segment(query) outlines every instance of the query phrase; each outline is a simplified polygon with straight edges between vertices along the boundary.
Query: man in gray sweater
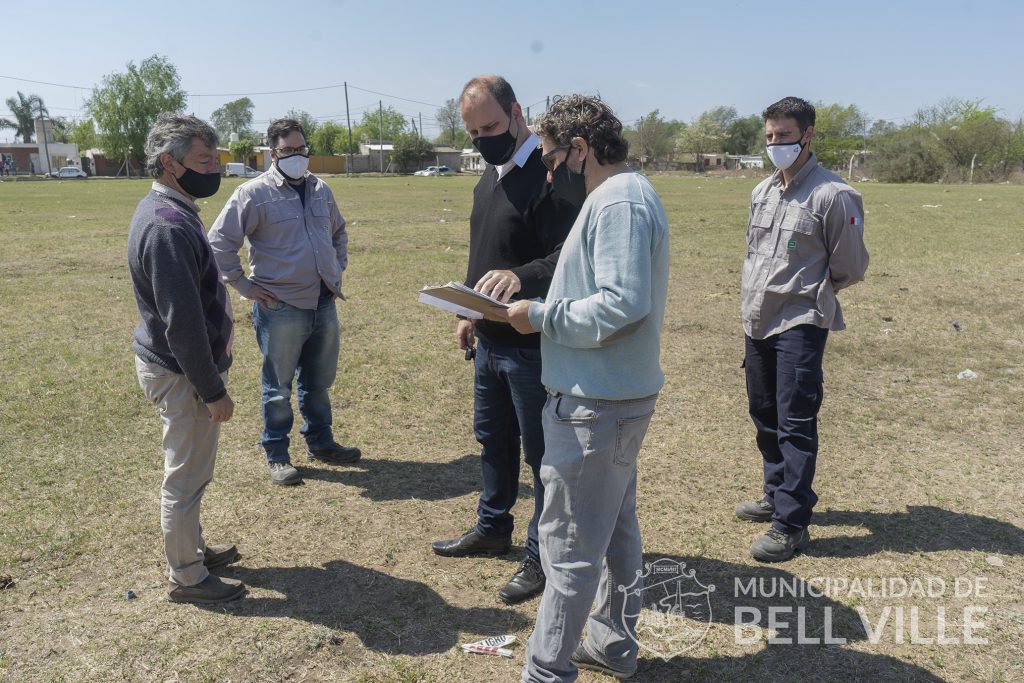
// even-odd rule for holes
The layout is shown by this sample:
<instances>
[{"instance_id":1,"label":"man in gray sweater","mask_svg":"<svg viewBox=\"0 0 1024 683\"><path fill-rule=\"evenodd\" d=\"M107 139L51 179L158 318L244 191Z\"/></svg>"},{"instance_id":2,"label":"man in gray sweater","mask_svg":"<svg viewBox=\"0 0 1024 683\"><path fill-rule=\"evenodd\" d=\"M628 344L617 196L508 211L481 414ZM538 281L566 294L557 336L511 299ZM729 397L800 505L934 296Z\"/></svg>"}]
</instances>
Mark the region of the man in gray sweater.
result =
<instances>
[{"instance_id":1,"label":"man in gray sweater","mask_svg":"<svg viewBox=\"0 0 1024 683\"><path fill-rule=\"evenodd\" d=\"M240 556L235 545L207 545L203 538L199 512L202 495L213 476L220 424L231 418L234 405L224 385L231 359L232 308L205 235L194 199L215 195L220 182L216 132L197 117L162 114L153 125L146 142L147 170L155 179L150 192L139 203L131 223L126 254L140 319L132 337L138 379L145 396L157 407L163 423L164 478L161 494L161 522L169 571L168 598L175 602L215 603L241 598L245 591L244 583L211 575L208 570L235 562Z\"/></svg>"}]
</instances>

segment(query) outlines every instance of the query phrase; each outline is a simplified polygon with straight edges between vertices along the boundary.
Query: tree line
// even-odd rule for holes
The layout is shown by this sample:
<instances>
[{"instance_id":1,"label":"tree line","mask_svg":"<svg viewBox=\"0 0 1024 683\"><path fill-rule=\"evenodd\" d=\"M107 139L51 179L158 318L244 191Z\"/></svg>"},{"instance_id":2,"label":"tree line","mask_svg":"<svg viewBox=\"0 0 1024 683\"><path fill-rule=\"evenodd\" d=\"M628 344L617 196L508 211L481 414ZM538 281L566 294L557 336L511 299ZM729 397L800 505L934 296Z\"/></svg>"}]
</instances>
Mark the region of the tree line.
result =
<instances>
[{"instance_id":1,"label":"tree line","mask_svg":"<svg viewBox=\"0 0 1024 683\"><path fill-rule=\"evenodd\" d=\"M968 178L991 181L1003 180L1024 169L1024 119L1006 120L981 101L952 98L922 109L902 124L869 118L858 106L818 102L813 150L823 165L843 169L852 156L864 156L869 174L887 182L961 181ZM137 64L128 62L126 72L109 74L95 87L84 105L89 117L76 122L50 115L39 95L20 93L5 100L13 118L0 118L0 129L11 128L23 142L32 142L35 120L45 117L50 121L55 141L76 143L82 150L100 146L109 158L142 164L146 134L159 112L184 110L188 100L175 67L165 57L154 55ZM763 124L759 114L740 116L733 106L717 106L686 122L663 117L657 109L624 127L634 161L667 164L690 159L701 171L707 154L754 155L764 153ZM313 154L358 154L360 142L388 141L394 144L392 159L403 170L431 157L434 144L463 149L472 145L462 123L457 102L453 97L434 113L441 132L429 141L414 121L390 106L364 110L350 132L346 124L318 120L305 111L293 109L285 114L302 122ZM212 112L210 120L236 159L245 161L264 137L253 127L254 103L246 96L227 103Z\"/></svg>"}]
</instances>

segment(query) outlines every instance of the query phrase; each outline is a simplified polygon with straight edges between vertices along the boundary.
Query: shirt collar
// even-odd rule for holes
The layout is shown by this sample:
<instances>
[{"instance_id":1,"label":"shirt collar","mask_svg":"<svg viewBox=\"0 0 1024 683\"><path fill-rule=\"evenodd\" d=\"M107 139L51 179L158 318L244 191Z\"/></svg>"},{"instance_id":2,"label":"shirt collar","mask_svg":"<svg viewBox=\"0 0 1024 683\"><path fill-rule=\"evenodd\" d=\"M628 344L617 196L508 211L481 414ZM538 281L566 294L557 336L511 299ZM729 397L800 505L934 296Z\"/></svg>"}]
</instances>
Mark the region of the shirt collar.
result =
<instances>
[{"instance_id":1,"label":"shirt collar","mask_svg":"<svg viewBox=\"0 0 1024 683\"><path fill-rule=\"evenodd\" d=\"M272 163L270 167L269 172L277 187L281 187L290 181L279 171L276 163ZM304 180L308 181L315 176L307 171L303 178Z\"/></svg>"},{"instance_id":2,"label":"shirt collar","mask_svg":"<svg viewBox=\"0 0 1024 683\"><path fill-rule=\"evenodd\" d=\"M172 188L157 181L153 181L151 188L153 191L181 202L193 209L198 215L200 208L194 200Z\"/></svg>"},{"instance_id":3,"label":"shirt collar","mask_svg":"<svg viewBox=\"0 0 1024 683\"><path fill-rule=\"evenodd\" d=\"M536 134L532 133L517 150L514 154L511 160L502 165L496 167L499 180L510 171L517 167L523 167L526 163L533 152L540 146L541 140Z\"/></svg>"}]
</instances>

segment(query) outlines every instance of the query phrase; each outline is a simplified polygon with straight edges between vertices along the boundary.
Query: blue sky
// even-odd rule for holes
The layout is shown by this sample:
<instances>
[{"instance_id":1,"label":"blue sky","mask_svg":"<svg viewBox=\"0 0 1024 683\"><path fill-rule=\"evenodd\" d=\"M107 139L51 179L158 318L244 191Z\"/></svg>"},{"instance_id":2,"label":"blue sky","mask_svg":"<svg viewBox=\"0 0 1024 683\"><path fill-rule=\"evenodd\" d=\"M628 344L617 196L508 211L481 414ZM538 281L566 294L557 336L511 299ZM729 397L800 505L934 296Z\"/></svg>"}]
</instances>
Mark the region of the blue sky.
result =
<instances>
[{"instance_id":1,"label":"blue sky","mask_svg":"<svg viewBox=\"0 0 1024 683\"><path fill-rule=\"evenodd\" d=\"M103 76L156 53L166 56L177 68L189 97L188 111L206 118L222 103L248 93L255 104L257 128L291 108L304 109L317 118L345 121L344 90L335 88L279 95L255 95L260 92L319 88L347 82L354 122L381 100L410 116L422 115L426 134L436 134L435 107L458 94L465 80L480 73L500 73L510 80L521 103L537 113L548 95L573 92L599 93L627 123L656 108L666 117L688 120L717 105L732 105L747 115L786 95L859 106L870 118L900 122L946 97L980 99L1010 120L1024 116L1024 54L1021 50L1024 2L1003 0L817 2L759 3L737 0L705 2L621 2L561 0L511 2L319 0L305 2L227 1L111 2L6 3L2 16L3 54L0 65L0 102L18 91L41 94L53 115L81 118L84 99ZM8 77L76 86L72 88L13 80Z\"/></svg>"}]
</instances>

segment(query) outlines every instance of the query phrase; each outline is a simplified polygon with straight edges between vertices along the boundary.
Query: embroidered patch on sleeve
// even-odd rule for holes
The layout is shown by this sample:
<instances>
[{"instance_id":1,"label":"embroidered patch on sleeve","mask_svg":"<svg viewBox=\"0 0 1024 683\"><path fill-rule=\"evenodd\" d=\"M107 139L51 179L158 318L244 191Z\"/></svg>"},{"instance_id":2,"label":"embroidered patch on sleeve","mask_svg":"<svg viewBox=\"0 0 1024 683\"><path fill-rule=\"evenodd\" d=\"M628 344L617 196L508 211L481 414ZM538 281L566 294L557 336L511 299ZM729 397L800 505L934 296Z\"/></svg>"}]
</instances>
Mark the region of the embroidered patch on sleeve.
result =
<instances>
[{"instance_id":1,"label":"embroidered patch on sleeve","mask_svg":"<svg viewBox=\"0 0 1024 683\"><path fill-rule=\"evenodd\" d=\"M863 225L863 219L859 216L851 216L849 222L850 225Z\"/></svg>"}]
</instances>

